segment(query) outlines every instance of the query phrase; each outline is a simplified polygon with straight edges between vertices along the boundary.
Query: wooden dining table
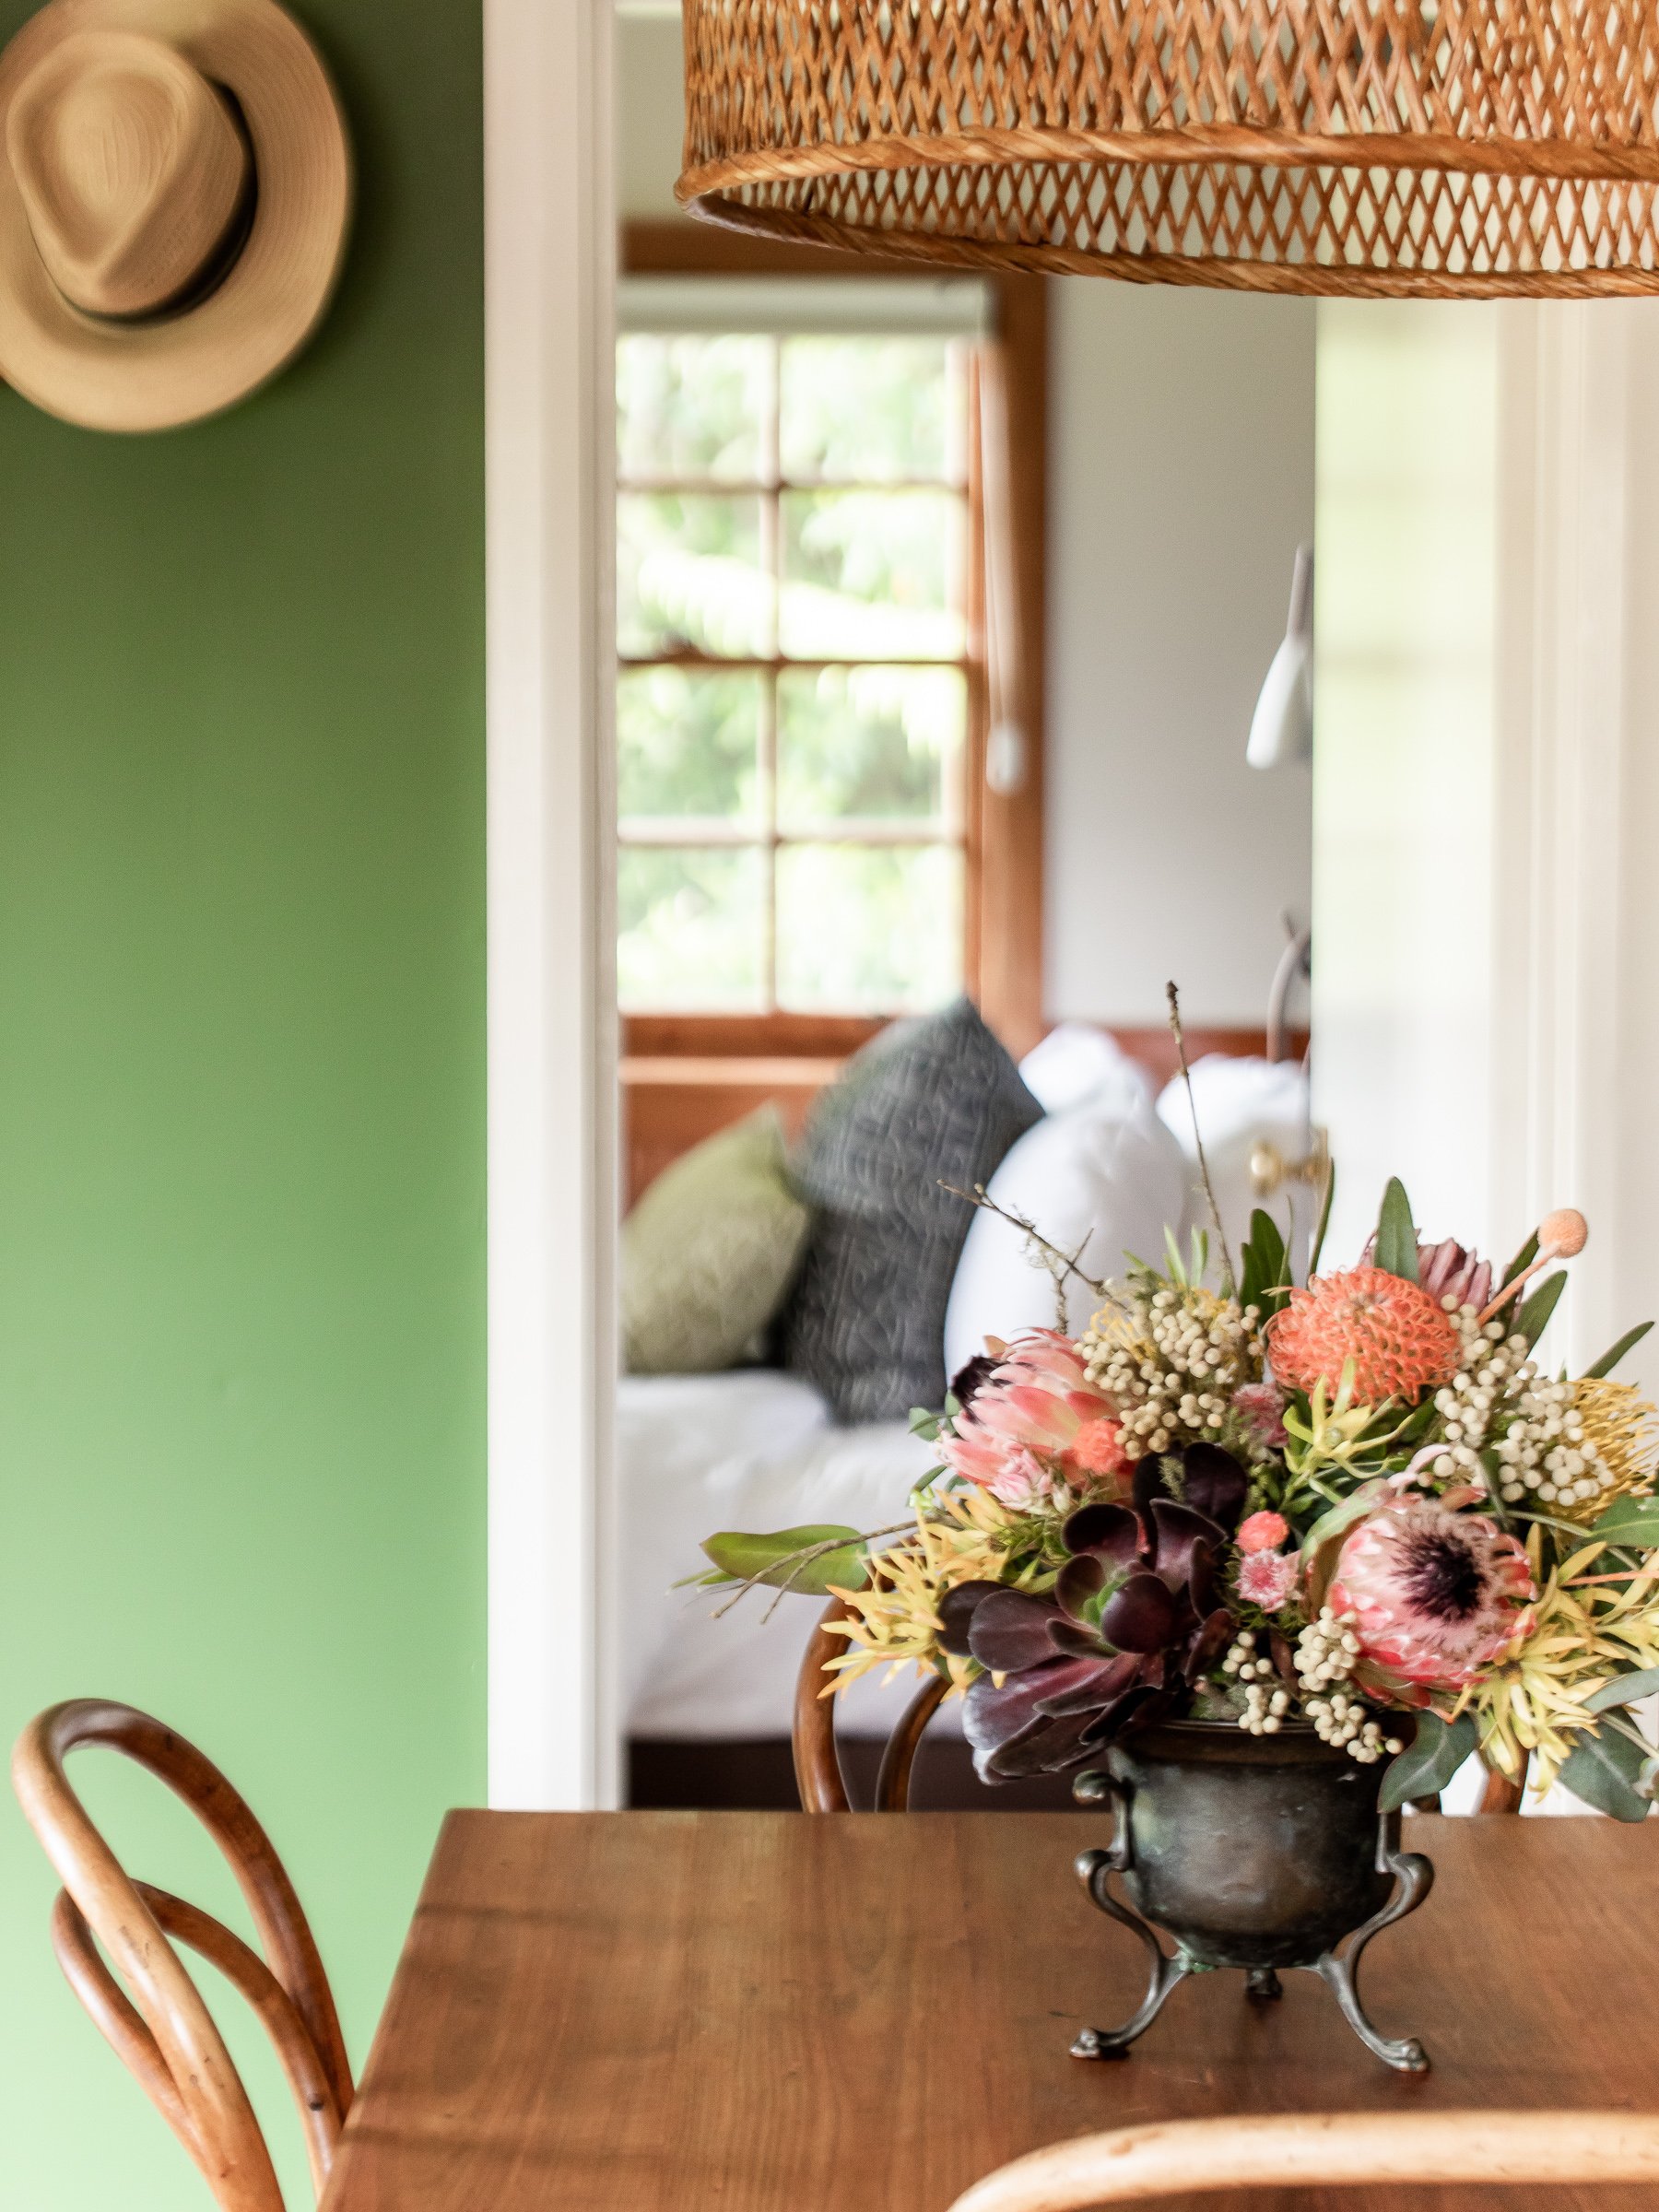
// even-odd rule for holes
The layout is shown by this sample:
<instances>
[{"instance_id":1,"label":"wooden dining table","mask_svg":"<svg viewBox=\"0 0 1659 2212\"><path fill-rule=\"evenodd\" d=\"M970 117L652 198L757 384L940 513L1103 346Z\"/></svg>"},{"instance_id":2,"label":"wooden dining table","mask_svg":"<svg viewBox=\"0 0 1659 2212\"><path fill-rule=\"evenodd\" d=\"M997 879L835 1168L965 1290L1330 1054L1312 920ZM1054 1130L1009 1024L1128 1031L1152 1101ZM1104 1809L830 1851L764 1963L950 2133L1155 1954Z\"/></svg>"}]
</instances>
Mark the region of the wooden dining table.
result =
<instances>
[{"instance_id":1,"label":"wooden dining table","mask_svg":"<svg viewBox=\"0 0 1659 2212\"><path fill-rule=\"evenodd\" d=\"M1364 1961L1366 2004L1383 2032L1420 2036L1433 2063L1424 2076L1394 2074L1363 2050L1314 1976L1288 1972L1277 2003L1251 2003L1236 1971L1194 1977L1127 2058L1090 2064L1067 2055L1080 2027L1113 2025L1134 2010L1145 1983L1145 1956L1133 1936L1091 1907L1072 1873L1077 1853L1109 1839L1100 1813L850 1815L653 1812L552 1815L459 1811L445 1821L321 2212L944 2212L965 2185L1012 2156L1085 2132L1187 2115L1434 2108L1659 2109L1659 1829L1575 1818L1412 1818L1406 1840L1435 1862L1435 1888L1415 1915L1379 1936ZM1637 2187L1584 2194L1550 2188L1281 2192L1163 2201L1250 2212L1325 2206L1332 2212L1655 2211L1659 2192Z\"/></svg>"}]
</instances>

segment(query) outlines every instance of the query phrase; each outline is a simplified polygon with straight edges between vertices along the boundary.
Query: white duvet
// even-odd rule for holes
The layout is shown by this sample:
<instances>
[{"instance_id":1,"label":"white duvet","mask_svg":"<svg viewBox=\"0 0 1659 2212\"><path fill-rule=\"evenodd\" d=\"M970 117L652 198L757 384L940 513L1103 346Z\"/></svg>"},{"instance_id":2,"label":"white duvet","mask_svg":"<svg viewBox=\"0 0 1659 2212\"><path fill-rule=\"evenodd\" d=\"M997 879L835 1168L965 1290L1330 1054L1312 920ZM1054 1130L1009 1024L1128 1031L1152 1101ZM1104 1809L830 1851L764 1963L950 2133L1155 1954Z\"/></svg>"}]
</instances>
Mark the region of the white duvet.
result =
<instances>
[{"instance_id":1,"label":"white duvet","mask_svg":"<svg viewBox=\"0 0 1659 2212\"><path fill-rule=\"evenodd\" d=\"M788 1736L796 1670L822 1605L812 1599L785 1594L767 1620L771 1593L752 1592L723 1618L712 1618L721 1596L703 1589L674 1590L671 1584L704 1566L700 1539L720 1529L767 1531L814 1522L874 1529L904 1520L909 1488L935 1462L931 1448L898 1422L837 1429L810 1383L773 1371L753 1370L708 1376L623 1378L617 1401L626 1732L634 1737L700 1740ZM913 1669L894 1685L861 1682L845 1698L839 1724L845 1734L885 1735L916 1688ZM946 1725L959 1726L954 1704Z\"/></svg>"}]
</instances>

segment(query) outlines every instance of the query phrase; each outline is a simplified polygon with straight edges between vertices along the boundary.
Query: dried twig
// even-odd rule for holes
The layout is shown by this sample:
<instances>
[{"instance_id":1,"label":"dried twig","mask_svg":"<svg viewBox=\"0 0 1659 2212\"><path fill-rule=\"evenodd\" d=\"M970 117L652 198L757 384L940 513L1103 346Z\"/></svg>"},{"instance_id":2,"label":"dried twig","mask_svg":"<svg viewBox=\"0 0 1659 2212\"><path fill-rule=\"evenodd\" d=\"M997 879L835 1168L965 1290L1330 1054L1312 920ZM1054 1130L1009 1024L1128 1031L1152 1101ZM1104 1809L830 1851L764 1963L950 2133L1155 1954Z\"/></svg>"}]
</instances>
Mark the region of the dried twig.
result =
<instances>
[{"instance_id":1,"label":"dried twig","mask_svg":"<svg viewBox=\"0 0 1659 2212\"><path fill-rule=\"evenodd\" d=\"M1067 1277L1075 1277L1099 1298L1110 1296L1108 1282L1088 1275L1078 1263L1093 1231L1088 1233L1073 1253L1068 1253L1044 1237L1029 1218L992 1199L982 1185L976 1185L971 1193L941 1181L940 1189L1004 1220L1020 1232L1052 1278L1055 1289L1059 1333L1065 1334L1068 1316L1065 1285Z\"/></svg>"},{"instance_id":2,"label":"dried twig","mask_svg":"<svg viewBox=\"0 0 1659 2212\"><path fill-rule=\"evenodd\" d=\"M1173 1034L1192 1118L1201 1179L1226 1272L1225 1288L1230 1295L1236 1294L1237 1277L1207 1166L1184 1040L1177 987L1172 980L1167 986L1171 1028Z\"/></svg>"}]
</instances>

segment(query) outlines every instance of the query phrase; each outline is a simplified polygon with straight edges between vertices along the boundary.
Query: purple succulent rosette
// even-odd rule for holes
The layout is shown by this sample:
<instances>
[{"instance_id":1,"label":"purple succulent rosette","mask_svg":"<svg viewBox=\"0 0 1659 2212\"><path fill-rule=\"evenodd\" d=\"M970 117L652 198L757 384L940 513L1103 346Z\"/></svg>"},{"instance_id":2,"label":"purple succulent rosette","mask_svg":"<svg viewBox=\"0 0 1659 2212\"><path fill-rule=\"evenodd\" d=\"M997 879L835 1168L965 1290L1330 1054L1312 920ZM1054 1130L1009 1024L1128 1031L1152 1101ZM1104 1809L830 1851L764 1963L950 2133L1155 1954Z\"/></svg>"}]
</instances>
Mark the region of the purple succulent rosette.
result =
<instances>
[{"instance_id":1,"label":"purple succulent rosette","mask_svg":"<svg viewBox=\"0 0 1659 2212\"><path fill-rule=\"evenodd\" d=\"M1241 1516L1250 1484L1245 1468L1221 1449L1200 1443L1182 1454L1179 1499L1171 1495L1151 1461L1136 1470L1135 1502L1087 1504L1070 1515L1062 1531L1066 1558L1050 1593L1039 1595L985 1582L959 1585L943 1607L945 1648L969 1655L983 1669L968 1692L964 1727L982 1780L1004 1780L1071 1768L1127 1730L1184 1708L1197 1681L1217 1663L1234 1633L1221 1578L1229 1544Z\"/></svg>"}]
</instances>

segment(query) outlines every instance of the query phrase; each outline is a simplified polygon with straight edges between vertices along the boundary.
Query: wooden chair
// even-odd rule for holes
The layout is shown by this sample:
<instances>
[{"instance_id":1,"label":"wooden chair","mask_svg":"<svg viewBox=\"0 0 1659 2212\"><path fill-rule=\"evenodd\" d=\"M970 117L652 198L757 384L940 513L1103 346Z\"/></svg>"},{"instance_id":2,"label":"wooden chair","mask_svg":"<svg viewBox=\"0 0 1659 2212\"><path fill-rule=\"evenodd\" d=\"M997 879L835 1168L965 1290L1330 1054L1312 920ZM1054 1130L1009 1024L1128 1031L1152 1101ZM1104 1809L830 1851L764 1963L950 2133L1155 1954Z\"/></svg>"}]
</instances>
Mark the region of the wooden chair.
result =
<instances>
[{"instance_id":1,"label":"wooden chair","mask_svg":"<svg viewBox=\"0 0 1659 2212\"><path fill-rule=\"evenodd\" d=\"M797 1678L793 1735L794 1772L802 1807L809 1813L835 1813L852 1810L835 1745L834 1700L821 1695L827 1681L823 1663L846 1649L846 1638L831 1632L831 1623L849 1618L850 1608L837 1598L828 1606L810 1641ZM885 1748L879 1771L874 1810L906 1810L914 1760L924 1729L947 1693L943 1680L924 1683L902 1716ZM1524 1772L1519 1784L1495 1773L1488 1774L1478 1810L1484 1814L1518 1815L1524 1787ZM1420 1810L1439 1811L1439 1796L1423 1802Z\"/></svg>"},{"instance_id":2,"label":"wooden chair","mask_svg":"<svg viewBox=\"0 0 1659 2212\"><path fill-rule=\"evenodd\" d=\"M283 2200L266 2145L244 2087L198 1990L172 1945L183 1943L218 1969L252 2004L270 2036L300 2113L314 2188L321 2194L354 2090L334 2002L315 1944L291 1884L263 1829L233 1787L202 1754L159 1722L125 1705L89 1700L61 1704L42 1713L25 1729L13 1756L12 1781L24 1811L64 1884L52 1915L52 1942L65 1975L106 2039L140 2081L203 2174L223 2212L283 2212ZM265 1955L262 1959L217 1919L164 1891L129 1878L85 1810L64 1771L68 1751L94 1744L120 1751L169 1785L200 1818L228 1862L251 1911Z\"/></svg>"},{"instance_id":3,"label":"wooden chair","mask_svg":"<svg viewBox=\"0 0 1659 2212\"><path fill-rule=\"evenodd\" d=\"M852 1808L835 1748L834 1700L821 1694L831 1678L823 1672L825 1661L847 1649L846 1638L831 1632L830 1624L851 1616L844 1600L833 1599L824 1613L806 1650L797 1679L793 1735L795 1777L803 1809L810 1814L844 1813ZM936 1677L924 1683L912 1700L885 1747L877 1777L875 1810L901 1812L908 1806L912 1769L924 1730L947 1694L947 1683Z\"/></svg>"},{"instance_id":4,"label":"wooden chair","mask_svg":"<svg viewBox=\"0 0 1659 2212\"><path fill-rule=\"evenodd\" d=\"M1453 2183L1500 2186L1526 2183L1569 2186L1659 2182L1659 2115L1606 2112L1529 2111L1324 2114L1193 2120L1132 2127L1077 2138L1015 2160L982 2179L958 2198L950 2212L1081 2212L1082 2207L1246 2189Z\"/></svg>"},{"instance_id":5,"label":"wooden chair","mask_svg":"<svg viewBox=\"0 0 1659 2212\"><path fill-rule=\"evenodd\" d=\"M838 1597L828 1606L808 1645L796 1680L793 1735L794 1772L802 1807L809 1813L841 1813L852 1809L835 1744L834 1700L822 1694L829 1678L823 1671L825 1662L846 1649L846 1638L832 1632L831 1624L849 1618L851 1609ZM874 1810L900 1811L907 1808L915 1757L925 1727L945 1697L947 1685L937 1678L921 1686L889 1738L880 1763ZM1496 1773L1488 1774L1478 1810L1484 1814L1514 1815L1520 1812L1525 1777L1517 1784ZM1439 1811L1439 1795L1422 1802L1419 1810Z\"/></svg>"},{"instance_id":6,"label":"wooden chair","mask_svg":"<svg viewBox=\"0 0 1659 2212\"><path fill-rule=\"evenodd\" d=\"M1482 1815L1518 1816L1521 1812L1530 1763L1529 1757L1524 1753L1521 1775L1518 1780L1512 1780L1495 1771L1488 1771L1477 1809Z\"/></svg>"}]
</instances>

